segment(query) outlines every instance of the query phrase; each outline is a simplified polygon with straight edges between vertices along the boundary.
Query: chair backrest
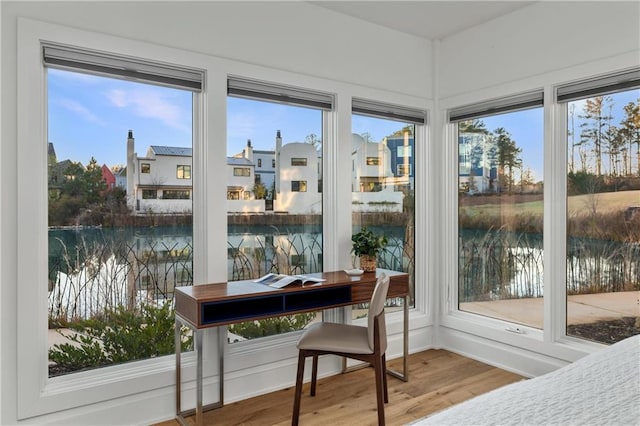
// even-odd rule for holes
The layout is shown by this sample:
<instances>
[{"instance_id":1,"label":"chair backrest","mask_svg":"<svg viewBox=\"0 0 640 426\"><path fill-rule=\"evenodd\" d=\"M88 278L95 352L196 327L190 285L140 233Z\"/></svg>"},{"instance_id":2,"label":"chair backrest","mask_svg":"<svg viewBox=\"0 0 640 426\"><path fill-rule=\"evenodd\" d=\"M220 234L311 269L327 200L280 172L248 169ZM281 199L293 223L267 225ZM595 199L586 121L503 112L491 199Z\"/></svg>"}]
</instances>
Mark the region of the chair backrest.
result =
<instances>
[{"instance_id":1,"label":"chair backrest","mask_svg":"<svg viewBox=\"0 0 640 426\"><path fill-rule=\"evenodd\" d=\"M380 334L380 342L382 351L386 350L386 326L384 318L384 307L386 300L389 287L389 278L386 274L381 273L377 280L370 303L368 313L368 342L371 350L374 351L374 339L375 341L374 326L375 318L379 316L379 326L378 330Z\"/></svg>"}]
</instances>

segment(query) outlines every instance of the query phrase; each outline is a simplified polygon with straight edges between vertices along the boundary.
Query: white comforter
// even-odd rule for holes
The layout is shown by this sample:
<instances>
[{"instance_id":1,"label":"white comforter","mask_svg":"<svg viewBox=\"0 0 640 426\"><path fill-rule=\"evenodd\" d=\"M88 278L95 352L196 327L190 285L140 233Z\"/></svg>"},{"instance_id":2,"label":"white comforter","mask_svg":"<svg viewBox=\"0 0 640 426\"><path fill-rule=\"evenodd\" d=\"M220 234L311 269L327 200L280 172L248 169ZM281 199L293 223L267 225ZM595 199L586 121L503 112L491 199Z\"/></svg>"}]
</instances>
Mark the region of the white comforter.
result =
<instances>
[{"instance_id":1,"label":"white comforter","mask_svg":"<svg viewBox=\"0 0 640 426\"><path fill-rule=\"evenodd\" d=\"M491 392L484 394L413 423L415 425L564 425L640 425L640 335L624 340L581 359L573 363L548 374L502 387Z\"/></svg>"}]
</instances>

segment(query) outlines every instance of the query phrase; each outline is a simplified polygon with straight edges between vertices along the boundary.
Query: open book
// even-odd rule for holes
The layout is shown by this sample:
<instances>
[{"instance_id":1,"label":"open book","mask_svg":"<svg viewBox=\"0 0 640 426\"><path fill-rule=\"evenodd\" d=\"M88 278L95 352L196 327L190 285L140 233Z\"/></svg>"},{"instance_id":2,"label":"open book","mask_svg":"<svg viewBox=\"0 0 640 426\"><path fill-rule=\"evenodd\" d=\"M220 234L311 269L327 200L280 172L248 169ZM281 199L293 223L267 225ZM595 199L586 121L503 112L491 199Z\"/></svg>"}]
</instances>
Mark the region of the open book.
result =
<instances>
[{"instance_id":1,"label":"open book","mask_svg":"<svg viewBox=\"0 0 640 426\"><path fill-rule=\"evenodd\" d=\"M309 282L318 283L325 281L325 279L303 275L286 275L280 274L270 273L254 281L255 282L268 285L275 288L282 288L290 284L297 283L304 284Z\"/></svg>"}]
</instances>

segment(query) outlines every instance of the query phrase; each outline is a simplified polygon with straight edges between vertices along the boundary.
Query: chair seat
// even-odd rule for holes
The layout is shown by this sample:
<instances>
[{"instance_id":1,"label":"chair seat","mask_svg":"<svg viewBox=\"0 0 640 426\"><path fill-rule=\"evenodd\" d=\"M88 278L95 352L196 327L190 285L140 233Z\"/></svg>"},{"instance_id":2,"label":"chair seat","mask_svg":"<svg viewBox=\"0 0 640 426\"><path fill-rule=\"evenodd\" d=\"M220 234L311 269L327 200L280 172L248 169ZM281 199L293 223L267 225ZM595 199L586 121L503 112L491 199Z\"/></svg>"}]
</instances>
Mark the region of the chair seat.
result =
<instances>
[{"instance_id":1,"label":"chair seat","mask_svg":"<svg viewBox=\"0 0 640 426\"><path fill-rule=\"evenodd\" d=\"M297 348L301 350L313 350L335 352L358 354L372 354L373 352L369 345L367 327L344 324L320 322L312 325L306 330L298 341Z\"/></svg>"}]
</instances>

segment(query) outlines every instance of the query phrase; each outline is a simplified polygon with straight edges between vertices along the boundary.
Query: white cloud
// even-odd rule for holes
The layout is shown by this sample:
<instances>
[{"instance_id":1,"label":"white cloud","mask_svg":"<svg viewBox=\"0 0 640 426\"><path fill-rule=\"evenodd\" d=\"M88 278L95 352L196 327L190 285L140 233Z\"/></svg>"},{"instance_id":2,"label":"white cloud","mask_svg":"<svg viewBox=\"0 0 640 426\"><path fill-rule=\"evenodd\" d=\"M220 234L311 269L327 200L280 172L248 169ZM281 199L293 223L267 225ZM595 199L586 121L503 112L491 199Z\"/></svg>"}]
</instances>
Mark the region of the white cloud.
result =
<instances>
[{"instance_id":1,"label":"white cloud","mask_svg":"<svg viewBox=\"0 0 640 426\"><path fill-rule=\"evenodd\" d=\"M170 97L160 91L161 89L144 88L131 90L113 89L107 92L106 95L111 104L119 108L126 108L131 109L133 114L144 117L160 120L166 125L170 127L185 131L191 131L190 116L185 113L180 107L171 102Z\"/></svg>"},{"instance_id":2,"label":"white cloud","mask_svg":"<svg viewBox=\"0 0 640 426\"><path fill-rule=\"evenodd\" d=\"M231 138L235 137L240 138L250 138L255 135L255 130L256 126L252 116L247 114L239 113L231 114L228 117L228 136Z\"/></svg>"},{"instance_id":3,"label":"white cloud","mask_svg":"<svg viewBox=\"0 0 640 426\"><path fill-rule=\"evenodd\" d=\"M107 93L107 97L112 104L117 107L122 108L126 107L128 104L126 97L125 91L117 89L114 89Z\"/></svg>"},{"instance_id":4,"label":"white cloud","mask_svg":"<svg viewBox=\"0 0 640 426\"><path fill-rule=\"evenodd\" d=\"M86 121L102 125L105 125L104 121L80 103L70 99L64 98L55 101L60 105L68 110L73 112L78 115Z\"/></svg>"}]
</instances>

